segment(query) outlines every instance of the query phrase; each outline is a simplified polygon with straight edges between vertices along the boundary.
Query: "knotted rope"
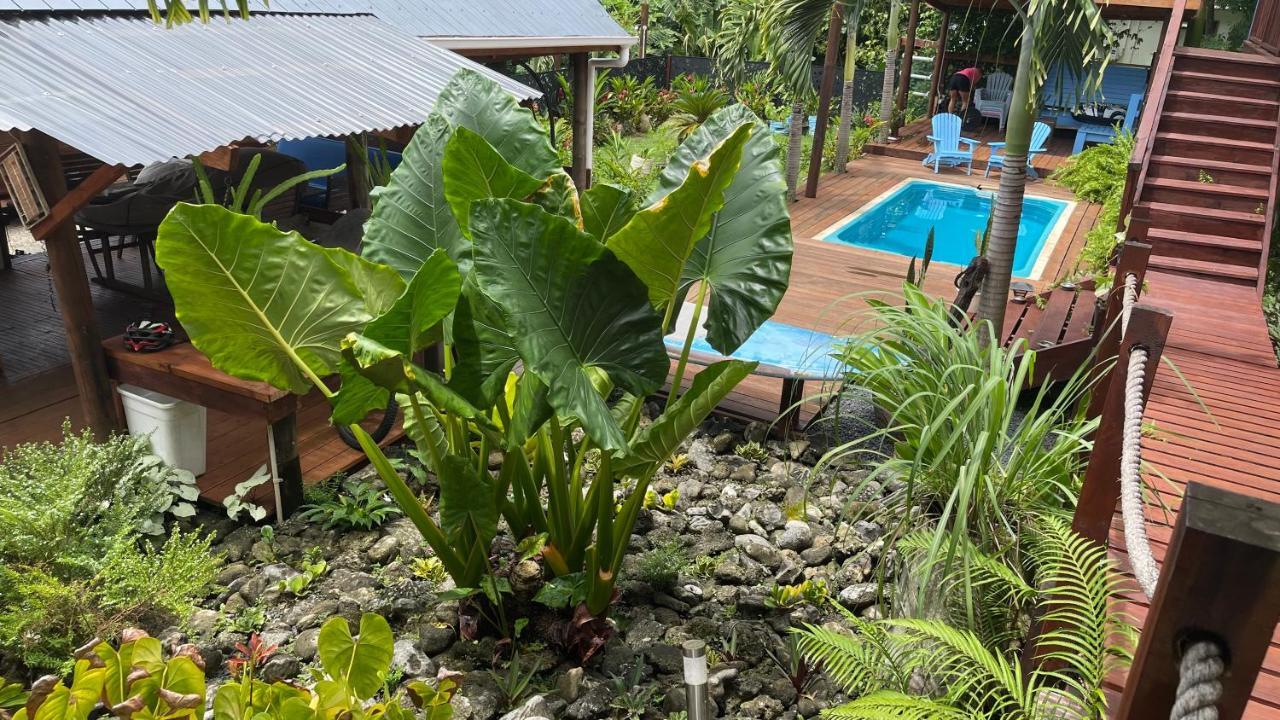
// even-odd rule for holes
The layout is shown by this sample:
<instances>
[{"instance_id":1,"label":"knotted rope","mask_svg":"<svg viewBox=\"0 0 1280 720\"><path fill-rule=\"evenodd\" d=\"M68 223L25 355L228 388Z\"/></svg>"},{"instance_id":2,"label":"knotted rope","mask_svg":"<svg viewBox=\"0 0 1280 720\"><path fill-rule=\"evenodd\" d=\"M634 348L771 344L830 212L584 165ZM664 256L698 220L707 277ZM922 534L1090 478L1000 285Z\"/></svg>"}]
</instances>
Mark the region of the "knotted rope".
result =
<instances>
[{"instance_id":1,"label":"knotted rope","mask_svg":"<svg viewBox=\"0 0 1280 720\"><path fill-rule=\"evenodd\" d=\"M1145 526L1143 488L1140 475L1142 422L1144 411L1143 387L1147 372L1149 356L1147 347L1135 345L1130 350L1124 389L1124 418L1120 467L1121 497L1124 541L1136 579L1147 599L1154 595L1159 576L1159 569L1152 554ZM1199 640L1188 647L1181 659L1176 697L1169 720L1218 720L1217 704L1222 696L1221 676L1224 670L1221 647L1214 640ZM1137 275L1129 273L1124 278L1121 332L1126 335L1138 292Z\"/></svg>"},{"instance_id":2,"label":"knotted rope","mask_svg":"<svg viewBox=\"0 0 1280 720\"><path fill-rule=\"evenodd\" d=\"M1144 403L1142 395L1149 357L1147 348L1136 345L1130 351L1128 368L1125 380L1123 437L1120 467L1121 494L1124 540L1137 581L1148 598L1153 597L1159 574L1159 570L1151 551L1145 527L1143 488L1140 475L1142 422ZM1133 273L1125 276L1121 321L1122 335L1127 333L1129 322L1137 296L1137 278Z\"/></svg>"}]
</instances>

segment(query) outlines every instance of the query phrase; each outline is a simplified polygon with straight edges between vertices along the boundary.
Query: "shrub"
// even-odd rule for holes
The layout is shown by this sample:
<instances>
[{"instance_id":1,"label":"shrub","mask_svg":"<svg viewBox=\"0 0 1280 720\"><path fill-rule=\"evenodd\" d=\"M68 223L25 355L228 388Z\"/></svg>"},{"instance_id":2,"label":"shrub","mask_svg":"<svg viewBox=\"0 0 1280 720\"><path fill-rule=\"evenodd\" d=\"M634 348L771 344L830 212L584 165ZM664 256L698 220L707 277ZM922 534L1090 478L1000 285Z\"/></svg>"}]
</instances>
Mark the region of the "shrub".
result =
<instances>
[{"instance_id":1,"label":"shrub","mask_svg":"<svg viewBox=\"0 0 1280 720\"><path fill-rule=\"evenodd\" d=\"M5 455L0 466L0 604L0 659L34 669L59 668L73 648L92 637L112 635L129 623L150 615L185 615L215 575L218 560L209 553L209 538L176 532L161 546L139 541L139 534L157 522L157 514L185 502L186 482L173 482L174 472L156 462L144 439L121 436L97 444L88 433L74 434L65 426L63 444L40 443L18 446Z\"/></svg>"},{"instance_id":2,"label":"shrub","mask_svg":"<svg viewBox=\"0 0 1280 720\"><path fill-rule=\"evenodd\" d=\"M1093 145L1072 158L1052 175L1051 179L1070 189L1079 199L1104 205L1094 225L1087 235L1085 247L1077 263L1076 271L1088 274L1098 274L1105 270L1117 243L1116 232L1127 173L1128 162L1134 147L1134 136L1128 132L1120 132L1112 143Z\"/></svg>"},{"instance_id":3,"label":"shrub","mask_svg":"<svg viewBox=\"0 0 1280 720\"><path fill-rule=\"evenodd\" d=\"M380 526L393 516L401 514L400 509L385 497L384 493L367 482L348 478L343 484L343 491L329 499L302 508L299 517L312 522L318 522L326 529L340 528L369 530Z\"/></svg>"},{"instance_id":4,"label":"shrub","mask_svg":"<svg viewBox=\"0 0 1280 720\"><path fill-rule=\"evenodd\" d=\"M660 590L669 590L675 586L679 573L688 566L683 545L679 540L671 540L660 544L645 552L637 558L636 573L637 578Z\"/></svg>"},{"instance_id":5,"label":"shrub","mask_svg":"<svg viewBox=\"0 0 1280 720\"><path fill-rule=\"evenodd\" d=\"M1082 373L1056 388L1043 387L1023 398L1022 391L1034 367L1035 354L1022 346L1003 348L983 342L980 327L958 329L952 326L950 305L932 300L908 284L903 306L874 303L872 323L876 328L846 341L840 357L851 373L849 380L867 389L875 403L891 418L890 426L873 437L888 436L894 443L891 455L878 461L870 477L901 477L907 488L897 499L903 519L895 532L904 533L911 524L934 523L927 561L954 560L960 544L970 541L980 550L1018 564L1023 529L1031 519L1049 515L1069 516L1078 492L1082 457L1091 445L1087 439L1097 420L1085 420L1078 402L1088 386ZM865 446L865 438L830 450L814 471L852 456ZM929 517L922 520L908 509L922 505ZM929 577L920 577L921 593L928 590Z\"/></svg>"}]
</instances>

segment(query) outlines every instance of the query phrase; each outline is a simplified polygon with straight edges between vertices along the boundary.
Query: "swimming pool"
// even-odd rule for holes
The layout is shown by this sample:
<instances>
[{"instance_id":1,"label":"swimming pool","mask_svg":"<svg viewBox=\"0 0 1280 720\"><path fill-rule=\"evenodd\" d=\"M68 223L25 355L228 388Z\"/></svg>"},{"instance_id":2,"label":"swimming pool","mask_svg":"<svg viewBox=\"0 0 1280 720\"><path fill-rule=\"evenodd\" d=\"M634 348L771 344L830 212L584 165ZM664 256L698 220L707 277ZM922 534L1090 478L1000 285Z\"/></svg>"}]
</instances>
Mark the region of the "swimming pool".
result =
<instances>
[{"instance_id":1,"label":"swimming pool","mask_svg":"<svg viewBox=\"0 0 1280 720\"><path fill-rule=\"evenodd\" d=\"M829 334L771 320L762 324L733 355L734 358L757 361L763 364L790 370L801 376L812 378L838 377L842 372L841 363L832 356L838 352L838 340ZM683 346L692 314L692 304L684 302L673 330L665 339L666 345L677 351ZM707 341L704 315L691 346L693 351L711 354L719 354Z\"/></svg>"},{"instance_id":2,"label":"swimming pool","mask_svg":"<svg viewBox=\"0 0 1280 720\"><path fill-rule=\"evenodd\" d=\"M975 237L985 229L994 191L981 191L972 187L912 178L901 183L860 210L818 235L821 240L888 252L907 257L922 256L930 227L936 232L932 261L966 266L976 253ZM1025 198L1015 254L1013 272L1015 276L1038 279L1055 242L1066 224L1073 203L1028 194Z\"/></svg>"}]
</instances>

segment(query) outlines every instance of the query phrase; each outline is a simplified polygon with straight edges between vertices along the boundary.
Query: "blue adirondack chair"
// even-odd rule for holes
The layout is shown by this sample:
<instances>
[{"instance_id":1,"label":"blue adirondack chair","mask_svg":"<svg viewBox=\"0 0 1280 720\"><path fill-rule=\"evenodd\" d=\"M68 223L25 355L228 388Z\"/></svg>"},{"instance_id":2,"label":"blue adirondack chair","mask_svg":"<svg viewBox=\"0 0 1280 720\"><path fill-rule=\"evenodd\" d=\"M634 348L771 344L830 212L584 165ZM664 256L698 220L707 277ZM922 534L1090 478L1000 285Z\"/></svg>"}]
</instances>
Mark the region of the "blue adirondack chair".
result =
<instances>
[{"instance_id":1,"label":"blue adirondack chair","mask_svg":"<svg viewBox=\"0 0 1280 720\"><path fill-rule=\"evenodd\" d=\"M1036 155L1047 151L1046 145L1052 131L1050 126L1042 122L1036 122L1033 127L1027 159L1027 173L1032 178L1038 178L1038 174L1034 168L1033 161ZM999 152L1005 147L1006 142L989 142L990 154L984 176L989 176L992 167L998 167L1003 171L1005 156Z\"/></svg>"},{"instance_id":2,"label":"blue adirondack chair","mask_svg":"<svg viewBox=\"0 0 1280 720\"><path fill-rule=\"evenodd\" d=\"M306 138L299 140L284 140L277 143L277 152L300 159L309 171L335 168L346 163L346 150L343 142L326 138ZM309 206L327 208L332 190L331 176L309 179L302 203Z\"/></svg>"},{"instance_id":3,"label":"blue adirondack chair","mask_svg":"<svg viewBox=\"0 0 1280 720\"><path fill-rule=\"evenodd\" d=\"M1077 131L1073 148L1072 154L1078 154L1083 150L1086 142L1111 143L1116 134L1115 125L1098 125L1088 124L1080 127ZM1136 119L1143 96L1136 93L1131 95L1122 125L1123 131L1132 131L1133 125Z\"/></svg>"},{"instance_id":4,"label":"blue adirondack chair","mask_svg":"<svg viewBox=\"0 0 1280 720\"><path fill-rule=\"evenodd\" d=\"M941 165L946 164L950 166L966 165L968 174L972 174L973 149L979 141L960 136L962 121L959 116L948 113L940 113L932 117L932 133L927 137L933 144L933 150L921 163L927 166L931 164L937 174ZM962 142L967 146L966 150L959 149Z\"/></svg>"}]
</instances>

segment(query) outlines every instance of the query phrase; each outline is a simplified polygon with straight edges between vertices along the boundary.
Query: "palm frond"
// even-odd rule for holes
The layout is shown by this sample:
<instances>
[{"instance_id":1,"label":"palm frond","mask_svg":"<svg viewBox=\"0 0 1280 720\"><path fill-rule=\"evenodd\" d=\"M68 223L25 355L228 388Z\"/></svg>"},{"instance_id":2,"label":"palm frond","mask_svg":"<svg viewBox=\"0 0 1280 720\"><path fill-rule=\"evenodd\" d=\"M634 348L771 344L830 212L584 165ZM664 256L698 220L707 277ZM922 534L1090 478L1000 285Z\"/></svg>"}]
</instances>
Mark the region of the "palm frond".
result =
<instances>
[{"instance_id":1,"label":"palm frond","mask_svg":"<svg viewBox=\"0 0 1280 720\"><path fill-rule=\"evenodd\" d=\"M183 0L148 0L148 9L153 20L157 22L163 21L170 27L191 22L196 18L191 14L188 3ZM230 6L226 0L218 0L224 18L231 19L233 11L242 19L247 19L250 14L250 0L235 0ZM209 0L198 0L197 13L200 21L206 23L211 19L210 9L212 4ZM268 0L261 0L263 7L267 7Z\"/></svg>"},{"instance_id":2,"label":"palm frond","mask_svg":"<svg viewBox=\"0 0 1280 720\"><path fill-rule=\"evenodd\" d=\"M832 9L835 4L834 0L778 0L778 28L775 52L779 58L789 57L790 61L778 64L784 78L791 87L811 86L810 68L813 60L814 45L819 35L827 26Z\"/></svg>"},{"instance_id":3,"label":"palm frond","mask_svg":"<svg viewBox=\"0 0 1280 720\"><path fill-rule=\"evenodd\" d=\"M970 720L984 716L961 710L947 704L929 699L890 691L880 691L854 700L838 707L821 712L823 717L839 720Z\"/></svg>"},{"instance_id":4,"label":"palm frond","mask_svg":"<svg viewBox=\"0 0 1280 720\"><path fill-rule=\"evenodd\" d=\"M857 634L832 630L822 627L810 625L794 631L799 638L799 648L802 655L814 666L820 666L830 679L847 694L853 695L888 688L904 691L908 689L913 669L909 650L905 651L889 637L885 626L845 613Z\"/></svg>"},{"instance_id":5,"label":"palm frond","mask_svg":"<svg viewBox=\"0 0 1280 720\"><path fill-rule=\"evenodd\" d=\"M1060 88L1069 76L1076 91L1077 99L1093 96L1100 90L1102 76L1109 61L1115 38L1108 24L1103 20L1099 6L1091 0L1027 0L1027 21L1033 22L1035 42L1032 56L1031 99L1038 96L1051 71L1056 73L1055 81Z\"/></svg>"}]
</instances>

